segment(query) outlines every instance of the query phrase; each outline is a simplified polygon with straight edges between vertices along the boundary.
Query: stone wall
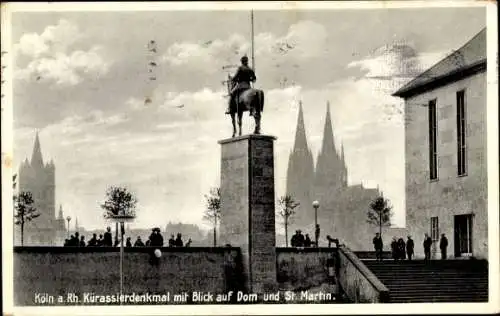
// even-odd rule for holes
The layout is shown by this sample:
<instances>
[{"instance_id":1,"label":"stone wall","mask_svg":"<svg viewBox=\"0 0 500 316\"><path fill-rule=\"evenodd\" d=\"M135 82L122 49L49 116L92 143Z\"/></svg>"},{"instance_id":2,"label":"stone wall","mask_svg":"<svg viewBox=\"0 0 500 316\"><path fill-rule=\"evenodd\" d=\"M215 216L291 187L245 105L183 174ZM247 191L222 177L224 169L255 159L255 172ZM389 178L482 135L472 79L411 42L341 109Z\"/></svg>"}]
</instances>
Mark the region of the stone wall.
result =
<instances>
[{"instance_id":1,"label":"stone wall","mask_svg":"<svg viewBox=\"0 0 500 316\"><path fill-rule=\"evenodd\" d=\"M58 247L14 247L14 301L16 305L34 305L36 293L65 296L69 293L74 293L82 299L85 293L92 293L96 295L118 294L120 290L119 266L120 258L119 248L80 248ZM157 261L152 254L153 248L137 248L125 249L124 258L124 294L170 294L170 303L183 303L174 301L174 295L186 292L190 294L188 300L192 298L191 294L195 291L217 293L224 293L230 290L238 290L240 286L239 248L161 248L162 255Z\"/></svg>"},{"instance_id":2,"label":"stone wall","mask_svg":"<svg viewBox=\"0 0 500 316\"><path fill-rule=\"evenodd\" d=\"M406 225L415 242L415 257L423 257L423 241L425 232L430 235L430 217L438 217L439 225L439 234L446 233L449 242L448 257L454 256L454 215L472 214L473 218L472 236L473 244L473 255L479 258L487 258L488 252L487 198L486 107L486 77L484 72L464 79L410 98L405 101L406 124L405 128L406 154L406 204L407 214ZM457 176L457 130L456 115L457 109L456 92L465 89L466 110L467 176ZM437 133L438 179L429 180L428 101L437 99ZM439 250L437 243L433 246Z\"/></svg>"},{"instance_id":3,"label":"stone wall","mask_svg":"<svg viewBox=\"0 0 500 316\"><path fill-rule=\"evenodd\" d=\"M341 245L338 249L338 277L339 283L343 291L349 299L355 303L375 303L388 302L389 296L389 291L378 279L359 259L356 255L347 248Z\"/></svg>"},{"instance_id":4,"label":"stone wall","mask_svg":"<svg viewBox=\"0 0 500 316\"><path fill-rule=\"evenodd\" d=\"M327 260L334 258L336 252L336 248L276 248L277 258L277 278L280 290L299 290L313 288L325 283L331 283L334 279L329 278Z\"/></svg>"}]
</instances>

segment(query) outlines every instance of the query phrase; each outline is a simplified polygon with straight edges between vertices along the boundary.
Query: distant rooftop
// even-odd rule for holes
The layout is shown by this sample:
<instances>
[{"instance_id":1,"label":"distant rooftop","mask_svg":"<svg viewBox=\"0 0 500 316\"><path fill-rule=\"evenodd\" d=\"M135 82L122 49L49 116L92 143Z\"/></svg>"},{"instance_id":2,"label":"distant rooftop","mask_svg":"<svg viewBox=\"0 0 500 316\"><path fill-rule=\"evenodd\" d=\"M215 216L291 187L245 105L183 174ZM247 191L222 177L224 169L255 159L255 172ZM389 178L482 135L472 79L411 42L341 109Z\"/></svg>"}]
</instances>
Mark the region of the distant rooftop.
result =
<instances>
[{"instance_id":1,"label":"distant rooftop","mask_svg":"<svg viewBox=\"0 0 500 316\"><path fill-rule=\"evenodd\" d=\"M418 76L394 93L393 96L405 98L433 89L451 82L456 81L486 69L486 28L484 28L470 40L460 48L440 61L430 68Z\"/></svg>"}]
</instances>

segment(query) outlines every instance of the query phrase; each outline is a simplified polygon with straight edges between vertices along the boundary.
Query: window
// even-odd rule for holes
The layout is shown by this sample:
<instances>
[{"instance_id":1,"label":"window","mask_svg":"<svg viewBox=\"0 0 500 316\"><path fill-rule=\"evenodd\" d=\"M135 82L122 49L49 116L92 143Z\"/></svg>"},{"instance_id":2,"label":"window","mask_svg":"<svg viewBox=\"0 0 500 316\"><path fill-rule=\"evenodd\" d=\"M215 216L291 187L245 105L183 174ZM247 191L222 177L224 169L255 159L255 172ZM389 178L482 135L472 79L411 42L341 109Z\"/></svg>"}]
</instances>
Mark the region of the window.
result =
<instances>
[{"instance_id":1,"label":"window","mask_svg":"<svg viewBox=\"0 0 500 316\"><path fill-rule=\"evenodd\" d=\"M439 240L439 224L438 217L431 217L431 238L434 242L435 241Z\"/></svg>"},{"instance_id":2,"label":"window","mask_svg":"<svg viewBox=\"0 0 500 316\"><path fill-rule=\"evenodd\" d=\"M429 101L428 111L429 127L429 162L430 180L436 180L438 175L437 174L437 128L436 103L436 99Z\"/></svg>"},{"instance_id":3,"label":"window","mask_svg":"<svg viewBox=\"0 0 500 316\"><path fill-rule=\"evenodd\" d=\"M457 103L457 158L458 176L466 175L467 171L467 163L466 140L466 119L465 96L465 90L457 91L456 97Z\"/></svg>"}]
</instances>

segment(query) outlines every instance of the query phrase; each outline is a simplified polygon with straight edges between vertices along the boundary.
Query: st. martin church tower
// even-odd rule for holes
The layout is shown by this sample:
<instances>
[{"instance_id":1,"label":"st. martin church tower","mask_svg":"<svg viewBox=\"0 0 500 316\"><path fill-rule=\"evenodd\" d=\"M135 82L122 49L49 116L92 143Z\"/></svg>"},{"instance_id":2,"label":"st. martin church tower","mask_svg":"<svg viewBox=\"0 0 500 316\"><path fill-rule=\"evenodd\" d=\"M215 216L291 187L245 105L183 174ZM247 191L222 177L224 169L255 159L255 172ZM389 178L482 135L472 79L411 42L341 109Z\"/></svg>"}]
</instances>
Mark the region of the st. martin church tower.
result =
<instances>
[{"instance_id":1,"label":"st. martin church tower","mask_svg":"<svg viewBox=\"0 0 500 316\"><path fill-rule=\"evenodd\" d=\"M44 163L42 155L41 147L38 133L37 132L30 162L27 157L20 167L19 174L19 192L24 191L31 192L34 200L34 206L40 216L25 224L24 231L24 246L47 245L62 245L66 230L61 206L57 219L55 213L55 192L56 188L55 179L55 165L51 159L48 163ZM20 229L16 226L15 245L20 245Z\"/></svg>"}]
</instances>

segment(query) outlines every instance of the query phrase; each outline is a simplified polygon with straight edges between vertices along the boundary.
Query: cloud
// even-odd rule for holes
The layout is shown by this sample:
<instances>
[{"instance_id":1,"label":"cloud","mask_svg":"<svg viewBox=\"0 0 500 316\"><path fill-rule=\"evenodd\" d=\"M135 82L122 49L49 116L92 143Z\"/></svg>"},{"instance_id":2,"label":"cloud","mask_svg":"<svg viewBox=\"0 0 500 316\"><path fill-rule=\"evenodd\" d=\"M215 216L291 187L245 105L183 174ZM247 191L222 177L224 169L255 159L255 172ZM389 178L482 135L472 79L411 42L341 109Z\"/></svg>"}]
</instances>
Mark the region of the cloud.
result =
<instances>
[{"instance_id":1,"label":"cloud","mask_svg":"<svg viewBox=\"0 0 500 316\"><path fill-rule=\"evenodd\" d=\"M240 34L234 34L225 39L216 39L203 42L187 42L175 43L169 47L165 53L160 57L161 61L172 66L185 67L196 69L205 72L220 72L223 66L234 64L238 61L241 56L245 54L250 55L251 51L251 45L249 39ZM301 21L296 24L291 25L285 35L281 36L277 36L271 33L262 33L256 34L255 39L256 55L259 59L259 63L270 63L280 59L282 62L299 61L315 58L319 56L323 51L327 35L326 29L322 25L312 21Z\"/></svg>"},{"instance_id":2,"label":"cloud","mask_svg":"<svg viewBox=\"0 0 500 316\"><path fill-rule=\"evenodd\" d=\"M49 54L52 52L64 52L74 43L79 40L82 36L77 27L77 26L65 19L60 19L56 25L47 26L41 34L33 33L29 33L25 34L20 38L19 43L15 44L15 52L34 58L36 58L44 54Z\"/></svg>"},{"instance_id":3,"label":"cloud","mask_svg":"<svg viewBox=\"0 0 500 316\"><path fill-rule=\"evenodd\" d=\"M418 53L416 49L410 44L403 42L397 42L385 45L375 50L372 54L361 60L350 62L347 67L352 68L358 67L367 73L362 78L378 81L381 89L389 93L394 92L400 87L420 74L432 65L444 57L447 52L442 52Z\"/></svg>"},{"instance_id":4,"label":"cloud","mask_svg":"<svg viewBox=\"0 0 500 316\"><path fill-rule=\"evenodd\" d=\"M84 37L76 25L66 20L62 19L55 25L47 26L41 34L33 33L24 34L15 46L16 57L19 58L18 64L22 62L22 56L29 60L25 66L21 66L16 72L16 78L27 81L47 81L54 82L56 86L68 86L76 85L82 82L86 76L100 76L108 72L111 64L111 61L105 57L104 47L96 45L87 50L79 50L72 48L75 44Z\"/></svg>"}]
</instances>

